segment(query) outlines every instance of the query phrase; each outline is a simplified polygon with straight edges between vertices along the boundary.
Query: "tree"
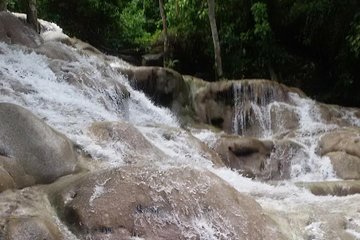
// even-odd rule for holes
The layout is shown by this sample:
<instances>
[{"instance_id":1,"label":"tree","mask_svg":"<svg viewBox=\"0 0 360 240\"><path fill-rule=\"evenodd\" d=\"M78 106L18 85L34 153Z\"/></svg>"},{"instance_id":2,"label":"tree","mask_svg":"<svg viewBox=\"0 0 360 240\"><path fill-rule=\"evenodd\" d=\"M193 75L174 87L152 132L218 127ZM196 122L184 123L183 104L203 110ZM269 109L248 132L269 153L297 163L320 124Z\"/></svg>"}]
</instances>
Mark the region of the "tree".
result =
<instances>
[{"instance_id":1,"label":"tree","mask_svg":"<svg viewBox=\"0 0 360 240\"><path fill-rule=\"evenodd\" d=\"M0 0L0 11L6 11L7 9L7 0Z\"/></svg>"},{"instance_id":2,"label":"tree","mask_svg":"<svg viewBox=\"0 0 360 240\"><path fill-rule=\"evenodd\" d=\"M35 31L39 33L40 31L40 27L38 22L37 13L36 4L36 0L28 0L26 1L26 5L27 23L28 23L33 27Z\"/></svg>"},{"instance_id":3,"label":"tree","mask_svg":"<svg viewBox=\"0 0 360 240\"><path fill-rule=\"evenodd\" d=\"M164 67L167 65L168 61L168 37L167 28L166 17L164 8L164 4L163 0L159 0L159 4L160 14L162 19L163 31L164 43L163 58L164 64L163 62Z\"/></svg>"},{"instance_id":4,"label":"tree","mask_svg":"<svg viewBox=\"0 0 360 240\"><path fill-rule=\"evenodd\" d=\"M209 20L211 28L213 43L214 47L215 67L217 75L217 78L222 78L223 74L220 45L215 15L215 0L208 0L208 12Z\"/></svg>"}]
</instances>

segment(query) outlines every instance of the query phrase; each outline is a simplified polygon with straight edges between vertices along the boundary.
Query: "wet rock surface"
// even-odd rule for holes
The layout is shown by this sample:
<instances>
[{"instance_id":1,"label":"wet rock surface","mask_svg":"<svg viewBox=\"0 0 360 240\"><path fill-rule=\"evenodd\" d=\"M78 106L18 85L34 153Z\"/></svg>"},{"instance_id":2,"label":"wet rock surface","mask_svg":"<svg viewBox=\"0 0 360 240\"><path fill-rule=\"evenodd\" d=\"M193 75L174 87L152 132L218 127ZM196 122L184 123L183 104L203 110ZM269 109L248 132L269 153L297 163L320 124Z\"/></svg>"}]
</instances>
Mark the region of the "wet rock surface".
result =
<instances>
[{"instance_id":1,"label":"wet rock surface","mask_svg":"<svg viewBox=\"0 0 360 240\"><path fill-rule=\"evenodd\" d=\"M105 146L109 144L117 143L119 148L119 152L123 154L125 162L129 164L147 164L151 162L160 162L166 158L165 154L145 138L140 131L130 124L122 121L116 122L102 122L94 123L89 129L95 139L99 145Z\"/></svg>"},{"instance_id":2,"label":"wet rock surface","mask_svg":"<svg viewBox=\"0 0 360 240\"><path fill-rule=\"evenodd\" d=\"M195 228L210 227L221 235L214 235L219 239L229 239L233 238L248 239L281 239L282 237L261 212L260 206L250 198L237 192L219 178L207 171L199 171L188 168L177 168L162 170L150 168L125 167L108 171L96 173L85 177L79 181L66 187L59 192L55 201L65 221L82 240L89 236L95 236L95 239L128 239L133 236L149 239L173 239L206 238L206 233L198 230Z\"/></svg>"},{"instance_id":3,"label":"wet rock surface","mask_svg":"<svg viewBox=\"0 0 360 240\"><path fill-rule=\"evenodd\" d=\"M159 67L133 67L125 69L119 69L120 72L128 77L132 86L133 87L142 91L151 99L157 104L161 106L169 107L171 110L180 115L184 112L186 107L189 103L188 96L189 96L188 89L184 81L182 76L178 73L170 69Z\"/></svg>"},{"instance_id":4,"label":"wet rock surface","mask_svg":"<svg viewBox=\"0 0 360 240\"><path fill-rule=\"evenodd\" d=\"M325 134L321 139L319 143L319 148L320 154L329 157L336 173L339 178L346 179L360 179L360 128L341 128L332 132Z\"/></svg>"},{"instance_id":5,"label":"wet rock surface","mask_svg":"<svg viewBox=\"0 0 360 240\"><path fill-rule=\"evenodd\" d=\"M77 159L72 143L62 134L55 131L27 110L17 105L6 103L0 103L0 150L2 157L1 166L10 174L17 172L23 172L32 177L36 183L46 183L51 182L61 176L66 175L75 171ZM21 182L25 185L32 185L28 183L23 183L22 174L14 174L14 182ZM16 165L11 163L11 161L16 161Z\"/></svg>"},{"instance_id":6,"label":"wet rock surface","mask_svg":"<svg viewBox=\"0 0 360 240\"><path fill-rule=\"evenodd\" d=\"M38 47L43 41L39 34L29 26L24 24L16 17L13 14L3 11L0 14L0 41L10 44L17 44L26 46L32 48Z\"/></svg>"}]
</instances>

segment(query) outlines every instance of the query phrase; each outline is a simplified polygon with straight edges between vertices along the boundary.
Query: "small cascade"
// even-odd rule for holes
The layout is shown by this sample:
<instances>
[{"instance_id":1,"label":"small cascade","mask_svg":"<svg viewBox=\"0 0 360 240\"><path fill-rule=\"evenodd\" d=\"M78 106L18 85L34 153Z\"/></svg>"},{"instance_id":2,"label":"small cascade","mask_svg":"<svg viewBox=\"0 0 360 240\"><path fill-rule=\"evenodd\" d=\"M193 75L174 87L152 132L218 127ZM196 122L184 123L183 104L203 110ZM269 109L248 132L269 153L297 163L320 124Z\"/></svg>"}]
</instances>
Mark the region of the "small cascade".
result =
<instances>
[{"instance_id":1,"label":"small cascade","mask_svg":"<svg viewBox=\"0 0 360 240\"><path fill-rule=\"evenodd\" d=\"M272 135L271 124L271 115L269 106L272 102L285 100L287 96L281 85L275 82L260 80L254 81L242 81L234 84L233 86L235 101L234 111L235 109L233 125L234 133L241 135L261 137L270 136Z\"/></svg>"},{"instance_id":2,"label":"small cascade","mask_svg":"<svg viewBox=\"0 0 360 240\"><path fill-rule=\"evenodd\" d=\"M23 106L45 120L49 125L62 132L80 145L95 158L106 160L117 165L122 163L122 157L113 146L101 147L94 142L89 135L87 129L92 123L100 121L115 121L119 119L142 125L149 123L165 124L171 126L177 126L177 121L169 110L157 107L142 93L131 88L126 78L104 62L95 57L90 57L81 54L74 49L60 43L59 47L66 49L72 57L72 61L65 61L53 60L43 55L22 51L11 45L0 43L0 52L3 53L0 58L0 76L2 80L0 84L0 102L10 102Z\"/></svg>"},{"instance_id":3,"label":"small cascade","mask_svg":"<svg viewBox=\"0 0 360 240\"><path fill-rule=\"evenodd\" d=\"M247 81L238 83L233 85L234 89L235 104L234 109L234 133L243 136L255 137L265 139L271 139L274 143L274 149L269 159L281 159L290 164L290 178L294 181L318 181L335 179L335 175L330 160L326 157L322 157L317 154L317 145L322 135L338 126L324 123L321 116L320 111L313 100L301 97L295 93L288 93L282 86L275 82L256 80L251 82ZM293 143L284 148L283 143L284 138Z\"/></svg>"}]
</instances>

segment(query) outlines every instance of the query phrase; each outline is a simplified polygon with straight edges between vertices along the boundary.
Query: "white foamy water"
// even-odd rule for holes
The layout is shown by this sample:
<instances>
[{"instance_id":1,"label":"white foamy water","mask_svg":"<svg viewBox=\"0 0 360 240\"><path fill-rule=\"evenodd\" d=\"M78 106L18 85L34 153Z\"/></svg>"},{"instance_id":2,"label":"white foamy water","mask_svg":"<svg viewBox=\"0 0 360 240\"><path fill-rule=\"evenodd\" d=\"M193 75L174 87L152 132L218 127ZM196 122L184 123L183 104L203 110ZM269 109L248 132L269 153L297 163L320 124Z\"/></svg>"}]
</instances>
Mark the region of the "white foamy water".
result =
<instances>
[{"instance_id":1,"label":"white foamy water","mask_svg":"<svg viewBox=\"0 0 360 240\"><path fill-rule=\"evenodd\" d=\"M0 102L11 102L25 107L43 119L49 124L58 130L64 133L74 141L85 147L85 150L99 157L105 157L114 162L121 162L121 157L112 149L104 149L96 145L88 135L87 129L93 122L104 121L126 120L134 124L139 125L150 123L165 124L171 126L177 126L177 120L167 109L156 107L151 102L143 93L133 90L122 75L108 69L106 75L113 80L126 86L131 96L131 99L119 99L119 94L114 91L112 83L103 82L104 75L103 71L107 66L93 58L89 58L77 54L75 50L71 49L77 58L77 62L71 62L61 68L65 71L55 73L51 70L48 57L32 53L25 53L20 50L16 50L4 43L0 43L0 50L5 54L0 57L0 64L3 94L0 95ZM70 84L65 80L68 75L63 74L79 69L83 70L80 74L79 85Z\"/></svg>"},{"instance_id":2,"label":"white foamy water","mask_svg":"<svg viewBox=\"0 0 360 240\"><path fill-rule=\"evenodd\" d=\"M254 197L269 215L277 221L280 216L287 220L285 226L295 233L288 239L329 239L326 233L329 224L321 216L329 209L351 216L346 220L348 233L358 240L360 235L360 216L355 214L356 204L360 199L359 195L344 197L317 197L305 189L297 187L293 182L302 181L311 181L334 180L335 176L329 159L320 157L316 153L317 143L322 134L338 126L324 124L314 101L302 98L295 94L290 94L291 104L272 99L277 93L271 91L264 96L254 95L246 100L259 99L246 106L241 102L244 98L240 88L236 88L235 101L236 112L234 129L238 133L246 132L247 125L251 119L242 110L247 107L252 111L256 123L259 124L262 138L273 139L285 134L287 129L282 126L277 132L272 129L272 121L271 108L278 107L297 113L300 128L289 138L300 145L305 154L294 154L291 167L291 180L272 183L265 183L246 178L227 168L214 168L207 153L202 151L198 144L193 140L194 136L212 147L217 139L217 135L209 130L191 130L192 134L180 128L177 120L168 109L157 107L142 93L131 88L127 79L116 71L118 67L130 67L115 59L109 64L94 57L89 57L72 48L65 46L76 57L73 62L62 63L61 71L52 71L52 63L47 57L32 52L22 51L6 44L0 43L0 85L0 102L11 102L25 107L76 142L95 158L104 161L107 166L116 166L124 164L122 155L126 146L119 141L104 146L95 142L88 131L89 126L94 122L123 120L133 124L144 136L167 156L167 161L158 166L164 169L174 166L185 166L201 169L207 169L226 181L238 191ZM227 236L228 232L219 232L219 228L215 226L205 216L198 216L189 227L204 239L218 239L222 236ZM92 202L106 192L104 188L105 182L99 182L91 195ZM341 115L356 126L360 126L360 122L353 112L344 110ZM124 85L130 94L129 98L122 97L121 93L116 92L116 83ZM52 39L50 32L58 34L62 32L55 26L49 25L48 40ZM71 76L80 77L75 83L70 80ZM173 189L163 189L169 192Z\"/></svg>"}]
</instances>

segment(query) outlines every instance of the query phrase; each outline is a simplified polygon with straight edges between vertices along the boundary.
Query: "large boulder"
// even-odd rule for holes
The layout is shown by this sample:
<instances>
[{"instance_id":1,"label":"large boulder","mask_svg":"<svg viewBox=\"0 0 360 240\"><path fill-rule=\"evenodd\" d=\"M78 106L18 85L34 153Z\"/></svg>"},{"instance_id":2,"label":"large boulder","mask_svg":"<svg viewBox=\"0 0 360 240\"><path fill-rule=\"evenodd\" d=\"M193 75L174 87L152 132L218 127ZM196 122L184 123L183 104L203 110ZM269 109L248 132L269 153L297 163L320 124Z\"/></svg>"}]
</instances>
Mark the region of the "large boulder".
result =
<instances>
[{"instance_id":1,"label":"large boulder","mask_svg":"<svg viewBox=\"0 0 360 240\"><path fill-rule=\"evenodd\" d=\"M64 225L60 222L42 189L43 186L39 187L31 187L20 190L12 191L6 191L0 194L0 239L9 240L30 240L41 239L52 240L75 239L70 232L66 230Z\"/></svg>"},{"instance_id":2,"label":"large boulder","mask_svg":"<svg viewBox=\"0 0 360 240\"><path fill-rule=\"evenodd\" d=\"M143 132L148 138L152 139L155 144L160 148L169 156L166 160L166 164L182 165L186 165L206 167L206 166L223 167L225 166L223 162L217 153L210 147L192 134L189 130L185 130L180 128L172 127L161 125L149 125L143 128ZM171 161L168 161L170 157Z\"/></svg>"},{"instance_id":3,"label":"large boulder","mask_svg":"<svg viewBox=\"0 0 360 240\"><path fill-rule=\"evenodd\" d=\"M343 151L339 151L337 152L330 152L325 155L325 156L329 157L335 172L337 176L343 179L360 179L360 158L356 156L354 156Z\"/></svg>"},{"instance_id":4,"label":"large boulder","mask_svg":"<svg viewBox=\"0 0 360 240\"><path fill-rule=\"evenodd\" d=\"M261 134L263 122L259 121L256 115L261 107L264 107L274 101L287 101L288 97L287 93L292 90L283 85L273 81L255 79L253 80L232 80L213 82L206 82L200 79L189 76L183 76L189 87L192 101L192 105L195 111L197 119L201 122L213 125L224 130L225 132L230 133L234 132L249 136L257 136ZM254 106L259 106L255 110Z\"/></svg>"},{"instance_id":5,"label":"large boulder","mask_svg":"<svg viewBox=\"0 0 360 240\"><path fill-rule=\"evenodd\" d=\"M29 111L19 106L8 103L0 103L0 151L1 159L0 166L8 172L13 179L15 183L19 183L20 186L31 185L34 181L37 183L49 183L62 176L76 171L77 162L77 158L73 145L70 140L62 134L57 132L43 122ZM27 174L29 177L29 182L23 182Z\"/></svg>"},{"instance_id":6,"label":"large boulder","mask_svg":"<svg viewBox=\"0 0 360 240\"><path fill-rule=\"evenodd\" d=\"M165 164L184 164L184 159L188 161L187 163L196 164L193 160L195 159L200 161L202 160L219 167L225 166L217 154L205 144L185 130L163 126L147 126L142 127L148 134L148 136L144 136L139 130L129 123L121 121L115 122L99 122L95 123L89 128L92 137L96 142L96 143L104 148L111 144L112 147L116 147L119 153L121 153L123 161L130 164L147 165L156 163ZM155 137L158 144L157 147L149 141L146 137L151 138ZM162 151L158 145L162 145L163 148L169 145L176 149L165 149ZM174 152L182 153L182 156L175 156L171 154L172 150ZM158 136L154 136L154 133L158 133ZM193 152L187 152L187 150L191 150ZM163 140L163 144L159 142Z\"/></svg>"},{"instance_id":7,"label":"large boulder","mask_svg":"<svg viewBox=\"0 0 360 240\"><path fill-rule=\"evenodd\" d=\"M72 49L64 44L60 42L54 41L48 41L43 44L39 47L33 50L37 53L44 55L49 58L52 59L56 59L70 62L74 61L78 61L76 55Z\"/></svg>"},{"instance_id":8,"label":"large boulder","mask_svg":"<svg viewBox=\"0 0 360 240\"><path fill-rule=\"evenodd\" d=\"M178 73L170 69L159 67L147 67L134 67L123 69L119 69L120 73L127 75L130 81L130 83L134 88L142 91L151 99L157 104L163 106L168 107L176 113L181 114L185 111L186 107L189 103L189 91L186 85L182 76Z\"/></svg>"},{"instance_id":9,"label":"large boulder","mask_svg":"<svg viewBox=\"0 0 360 240\"><path fill-rule=\"evenodd\" d=\"M16 44L23 45L27 47L34 48L38 47L43 41L39 34L33 29L22 22L17 17L12 14L8 12L2 11L0 14L0 41L10 44Z\"/></svg>"},{"instance_id":10,"label":"large boulder","mask_svg":"<svg viewBox=\"0 0 360 240\"><path fill-rule=\"evenodd\" d=\"M160 150L152 144L143 136L141 132L132 125L128 123L121 121L116 122L97 122L93 124L89 129L92 137L96 142L96 143L104 148L110 144L114 147L116 147L118 151L122 155L124 163L137 164L141 164L153 162L158 162L164 159L166 155Z\"/></svg>"},{"instance_id":11,"label":"large boulder","mask_svg":"<svg viewBox=\"0 0 360 240\"><path fill-rule=\"evenodd\" d=\"M5 239L12 240L32 240L36 239L57 240L62 240L63 236L55 224L47 219L39 217L27 217L23 218L11 218L9 219L6 227Z\"/></svg>"},{"instance_id":12,"label":"large boulder","mask_svg":"<svg viewBox=\"0 0 360 240\"><path fill-rule=\"evenodd\" d=\"M298 129L299 125L300 117L296 111L287 104L281 103L276 103L271 106L270 111L271 130L274 135L281 137L285 134Z\"/></svg>"},{"instance_id":13,"label":"large boulder","mask_svg":"<svg viewBox=\"0 0 360 240\"><path fill-rule=\"evenodd\" d=\"M187 168L176 168L163 170L151 168L126 167L118 169L113 169L89 175L55 193L52 198L63 218L73 232L81 239L132 239L133 236L147 239L283 239L276 228L263 213L261 208L253 199L238 192L212 173L205 171L200 171Z\"/></svg>"},{"instance_id":14,"label":"large boulder","mask_svg":"<svg viewBox=\"0 0 360 240\"><path fill-rule=\"evenodd\" d=\"M315 182L306 182L298 183L296 184L300 187L304 187L310 190L314 195L321 196L327 195L340 196L345 196L349 195L358 194L360 193L360 181L356 181L350 180L352 181L337 181Z\"/></svg>"},{"instance_id":15,"label":"large boulder","mask_svg":"<svg viewBox=\"0 0 360 240\"><path fill-rule=\"evenodd\" d=\"M360 179L360 128L341 128L323 135L319 143L319 153L323 156L328 156L330 159L336 173L340 177L344 179Z\"/></svg>"},{"instance_id":16,"label":"large boulder","mask_svg":"<svg viewBox=\"0 0 360 240\"><path fill-rule=\"evenodd\" d=\"M251 177L266 178L271 174L273 166L268 166L268 161L267 161L270 157L273 146L273 142L263 142L259 140L254 138L242 137L235 135L222 135L215 144L214 149L219 154L226 166L239 171L246 176Z\"/></svg>"},{"instance_id":17,"label":"large boulder","mask_svg":"<svg viewBox=\"0 0 360 240\"><path fill-rule=\"evenodd\" d=\"M81 64L78 60L74 62L56 59L50 61L49 68L62 80L82 91L94 98L108 110L116 113L121 117L126 117L128 113L128 103L127 101L130 96L130 94L125 85L124 85L116 78L118 73L112 70L107 64L99 62L98 64ZM76 58L76 53L70 53L64 45L64 49L57 52L49 52L47 53L56 58L66 58L67 56ZM95 78L91 75L95 73L101 75ZM102 81L98 81L98 77L102 77Z\"/></svg>"},{"instance_id":18,"label":"large boulder","mask_svg":"<svg viewBox=\"0 0 360 240\"><path fill-rule=\"evenodd\" d=\"M344 127L355 126L360 123L360 109L354 108L349 108L336 105L332 105L328 104L318 103L318 107L322 120L328 124L335 124Z\"/></svg>"},{"instance_id":19,"label":"large boulder","mask_svg":"<svg viewBox=\"0 0 360 240\"><path fill-rule=\"evenodd\" d=\"M308 157L307 154L299 144L291 140L287 139L273 141L265 140L261 140L249 137L243 137L236 135L228 135L222 134L218 139L214 145L214 149L219 155L226 166L243 174L244 176L264 180L280 180L289 179L293 173L291 171L293 164L297 164L297 161L303 161L303 159Z\"/></svg>"}]
</instances>

